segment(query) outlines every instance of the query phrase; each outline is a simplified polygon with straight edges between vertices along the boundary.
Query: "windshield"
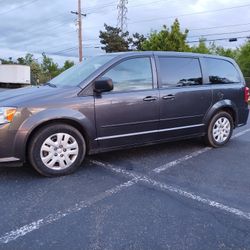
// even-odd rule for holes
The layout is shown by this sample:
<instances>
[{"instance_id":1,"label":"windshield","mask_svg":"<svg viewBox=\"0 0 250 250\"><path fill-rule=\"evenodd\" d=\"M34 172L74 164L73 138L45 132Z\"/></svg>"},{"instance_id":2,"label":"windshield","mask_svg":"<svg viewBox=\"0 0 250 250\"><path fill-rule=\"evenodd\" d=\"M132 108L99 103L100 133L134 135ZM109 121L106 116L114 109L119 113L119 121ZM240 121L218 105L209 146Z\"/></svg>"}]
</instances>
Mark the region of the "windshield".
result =
<instances>
[{"instance_id":1,"label":"windshield","mask_svg":"<svg viewBox=\"0 0 250 250\"><path fill-rule=\"evenodd\" d=\"M79 64L74 66L67 70L62 73L50 81L50 84L57 86L55 87L73 86L77 86L89 76L102 66L109 61L115 57L111 55L103 55L101 56L96 56L85 60Z\"/></svg>"}]
</instances>

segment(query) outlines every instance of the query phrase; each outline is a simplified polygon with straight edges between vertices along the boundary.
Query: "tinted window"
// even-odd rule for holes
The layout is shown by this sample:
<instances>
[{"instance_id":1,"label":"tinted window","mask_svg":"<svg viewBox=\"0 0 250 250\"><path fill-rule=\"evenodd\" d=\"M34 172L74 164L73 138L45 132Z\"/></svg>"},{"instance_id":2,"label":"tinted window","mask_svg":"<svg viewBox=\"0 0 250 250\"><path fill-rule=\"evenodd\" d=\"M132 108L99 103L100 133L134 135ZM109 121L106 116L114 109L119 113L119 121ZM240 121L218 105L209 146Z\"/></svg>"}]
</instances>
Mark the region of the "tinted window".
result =
<instances>
[{"instance_id":1,"label":"tinted window","mask_svg":"<svg viewBox=\"0 0 250 250\"><path fill-rule=\"evenodd\" d=\"M113 81L114 86L114 90L112 91L124 91L139 90L152 89L152 74L150 58L134 58L136 59L131 59L124 61L119 64L115 66L104 75L104 77L108 77L112 79Z\"/></svg>"},{"instance_id":2,"label":"tinted window","mask_svg":"<svg viewBox=\"0 0 250 250\"><path fill-rule=\"evenodd\" d=\"M201 70L199 62L199 60L194 58L178 58L164 57L160 57L159 59L160 67L160 71L162 83L162 87L170 87L189 86L198 85L202 84L202 77Z\"/></svg>"},{"instance_id":3,"label":"tinted window","mask_svg":"<svg viewBox=\"0 0 250 250\"><path fill-rule=\"evenodd\" d=\"M238 72L235 68L230 62L223 60L218 59L206 58L207 66L207 70L209 75L209 79L211 83L215 84L222 83L235 83L240 82L240 76Z\"/></svg>"}]
</instances>

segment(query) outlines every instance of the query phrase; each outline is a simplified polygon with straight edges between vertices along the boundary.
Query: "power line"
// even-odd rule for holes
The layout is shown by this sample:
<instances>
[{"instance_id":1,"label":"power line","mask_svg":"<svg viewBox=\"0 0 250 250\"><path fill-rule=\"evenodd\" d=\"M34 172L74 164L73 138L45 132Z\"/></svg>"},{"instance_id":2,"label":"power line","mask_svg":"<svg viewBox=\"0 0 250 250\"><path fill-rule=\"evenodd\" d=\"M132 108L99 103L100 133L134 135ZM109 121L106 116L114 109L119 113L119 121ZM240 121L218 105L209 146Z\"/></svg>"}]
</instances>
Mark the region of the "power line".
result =
<instances>
[{"instance_id":1,"label":"power line","mask_svg":"<svg viewBox=\"0 0 250 250\"><path fill-rule=\"evenodd\" d=\"M250 30L245 30L247 31L239 31L231 32L219 33L207 34L203 35L199 35L189 36L189 38L200 37L206 37L210 36L223 35L232 34L236 34L250 32Z\"/></svg>"},{"instance_id":2,"label":"power line","mask_svg":"<svg viewBox=\"0 0 250 250\"><path fill-rule=\"evenodd\" d=\"M169 3L170 2L174 2L176 0L167 0L169 1L163 0L156 0L158 1L153 1L145 3L138 4L136 5L132 5L128 7L130 8L134 8L143 6L148 5L155 4L153 3L164 2L162 1L167 2Z\"/></svg>"},{"instance_id":3,"label":"power line","mask_svg":"<svg viewBox=\"0 0 250 250\"><path fill-rule=\"evenodd\" d=\"M198 28L194 28L188 30L190 31L205 30L213 29L217 29L231 27L243 26L250 25L250 23L243 23L239 24L234 24L230 25L216 26L208 27Z\"/></svg>"},{"instance_id":4,"label":"power line","mask_svg":"<svg viewBox=\"0 0 250 250\"><path fill-rule=\"evenodd\" d=\"M107 5L103 5L102 7L100 7L88 10L87 14L102 13L107 11L103 10L103 8L110 7L117 7L117 5L115 4L111 4ZM143 6L152 4L165 1L166 3L166 0L156 0L158 1L153 1L145 3L138 4L136 5L128 5L129 9L134 8L140 7ZM171 2L176 0L168 0L167 2ZM114 8L114 9L111 10L114 11L118 8ZM99 10L101 11L98 11Z\"/></svg>"},{"instance_id":5,"label":"power line","mask_svg":"<svg viewBox=\"0 0 250 250\"><path fill-rule=\"evenodd\" d=\"M109 7L113 7L114 6L115 7L116 6L116 2L110 2L112 3L107 3L103 5L99 6L101 7L96 7L88 8L88 10L87 14L91 14L97 10Z\"/></svg>"},{"instance_id":6,"label":"power line","mask_svg":"<svg viewBox=\"0 0 250 250\"><path fill-rule=\"evenodd\" d=\"M77 51L78 47L79 46L74 46L76 47L72 47L62 50L61 50L54 52L48 52L50 53L46 52L51 55L54 54L58 54L63 55L63 52L65 56L65 53L74 52L72 51ZM101 48L101 46L99 45L94 46L94 45L92 46L87 46L83 47L86 49L90 49L90 48L94 49Z\"/></svg>"},{"instance_id":7,"label":"power line","mask_svg":"<svg viewBox=\"0 0 250 250\"><path fill-rule=\"evenodd\" d=\"M93 10L100 9L105 8L103 7L116 6L117 5L117 1L110 1L112 2L107 2L102 5L95 5L89 8L90 7L86 6L87 9L91 11Z\"/></svg>"},{"instance_id":8,"label":"power line","mask_svg":"<svg viewBox=\"0 0 250 250\"><path fill-rule=\"evenodd\" d=\"M198 15L210 13L223 11L228 10L239 8L248 7L250 6L250 4L245 4L247 5L243 5L230 7L218 9L205 11L200 12L196 12L184 14L172 16L165 17L161 17L149 19L139 20L140 21L128 22L131 24L147 22L158 20L174 18L185 17L187 16Z\"/></svg>"},{"instance_id":9,"label":"power line","mask_svg":"<svg viewBox=\"0 0 250 250\"><path fill-rule=\"evenodd\" d=\"M205 42L221 41L229 40L233 38L228 37L230 38L224 38L210 39L206 39ZM234 37L234 39L250 39L250 36L241 36L239 37ZM199 40L196 40L192 41L187 41L187 43L198 43L201 41Z\"/></svg>"},{"instance_id":10,"label":"power line","mask_svg":"<svg viewBox=\"0 0 250 250\"><path fill-rule=\"evenodd\" d=\"M71 46L75 44L71 43L65 43L67 44L62 44L58 46L49 47L48 49L53 50L57 49L60 50L64 50L63 46L64 47L67 46ZM101 44L84 43L83 46L84 48L90 46L96 46ZM98 40L94 39L96 40L85 40L85 42L98 42ZM77 46L73 46L76 47L77 49Z\"/></svg>"},{"instance_id":11,"label":"power line","mask_svg":"<svg viewBox=\"0 0 250 250\"><path fill-rule=\"evenodd\" d=\"M26 2L22 4L17 6L17 7L10 9L6 11L0 12L0 15L7 14L8 13L16 10L27 6L27 5L34 4L32 3L36 2L40 0L31 0L33 1Z\"/></svg>"},{"instance_id":12,"label":"power line","mask_svg":"<svg viewBox=\"0 0 250 250\"><path fill-rule=\"evenodd\" d=\"M215 10L211 10L200 12L191 13L185 14L180 15L179 17L184 16L188 16L216 12L222 11L239 8L250 6L250 4L245 4L247 5L236 6L220 9ZM192 30L201 30L208 29L221 28L237 26L246 25L250 24L250 23L245 23L247 24L238 24L219 26L203 28L201 28L189 29ZM229 34L232 34L248 32L250 31L238 31L240 32L222 33L211 34L203 35L199 35L202 36L223 35ZM24 3L23 5L20 5L13 9L9 10L10 11L21 8L29 4L31 4L34 2L39 1L37 0L32 0L32 1ZM130 7L138 7L144 5L148 5L149 3L153 3L160 2L163 0L157 0L159 1L154 1L147 3L133 5ZM52 30L56 29L59 27L64 25L62 22L61 24L57 24L56 27L49 27L52 28ZM224 38L222 39L217 39L205 40L207 41L226 40L230 38ZM113 3L112 5L111 2L103 6L109 7L107 6L113 6ZM177 17L175 16L172 17L158 18L157 19L163 19ZM145 22L153 20L151 19L149 20L143 20L139 21L140 22ZM189 43L196 42L200 42L198 41L189 41ZM48 20L54 20L54 18L55 17L47 19ZM71 32L66 32L68 33L72 33L76 31L69 31ZM239 39L242 38L248 38L246 37L238 37ZM139 23L138 22L129 22L132 23ZM190 36L193 37L199 37L197 36ZM92 46L91 48L95 48L95 45L94 47ZM65 50L67 51L69 48ZM61 14L59 15L64 15L62 14ZM156 19L156 18L154 19L155 21ZM91 27L89 28L94 28L92 27Z\"/></svg>"}]
</instances>

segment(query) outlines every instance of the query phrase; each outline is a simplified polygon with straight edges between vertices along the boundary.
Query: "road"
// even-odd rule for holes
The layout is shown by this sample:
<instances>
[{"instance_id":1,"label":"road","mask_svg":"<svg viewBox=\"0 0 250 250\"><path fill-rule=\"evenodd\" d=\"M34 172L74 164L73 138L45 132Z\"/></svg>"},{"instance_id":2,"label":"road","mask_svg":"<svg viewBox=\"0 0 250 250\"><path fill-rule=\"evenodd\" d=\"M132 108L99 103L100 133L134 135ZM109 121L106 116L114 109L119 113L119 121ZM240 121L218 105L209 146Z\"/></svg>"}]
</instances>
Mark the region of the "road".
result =
<instances>
[{"instance_id":1,"label":"road","mask_svg":"<svg viewBox=\"0 0 250 250\"><path fill-rule=\"evenodd\" d=\"M97 155L88 157L79 171L72 175L58 178L42 178L28 166L21 168L0 167L0 249L116 249L239 249L250 249L250 131L250 124L235 130L233 138L227 146L219 149L205 148L200 139L195 139Z\"/></svg>"}]
</instances>

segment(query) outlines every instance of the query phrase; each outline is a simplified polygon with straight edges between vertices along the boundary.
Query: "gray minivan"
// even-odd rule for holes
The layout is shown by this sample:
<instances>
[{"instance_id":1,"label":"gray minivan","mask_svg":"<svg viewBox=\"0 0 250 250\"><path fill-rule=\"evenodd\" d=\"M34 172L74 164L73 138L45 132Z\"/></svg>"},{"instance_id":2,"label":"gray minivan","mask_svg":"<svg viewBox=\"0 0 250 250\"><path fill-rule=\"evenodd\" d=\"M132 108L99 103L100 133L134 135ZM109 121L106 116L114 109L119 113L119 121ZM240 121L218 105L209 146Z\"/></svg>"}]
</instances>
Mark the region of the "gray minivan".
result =
<instances>
[{"instance_id":1,"label":"gray minivan","mask_svg":"<svg viewBox=\"0 0 250 250\"><path fill-rule=\"evenodd\" d=\"M200 54L169 52L129 52L100 55L82 62L59 75L44 86L19 89L6 91L0 94L0 162L28 162L41 174L47 176L57 176L71 173L83 162L85 155L126 148L194 137L203 137L208 144L213 147L220 147L227 143L232 135L233 129L246 124L249 112L248 107L249 90L246 86L241 71L235 62L229 58Z\"/></svg>"}]
</instances>

